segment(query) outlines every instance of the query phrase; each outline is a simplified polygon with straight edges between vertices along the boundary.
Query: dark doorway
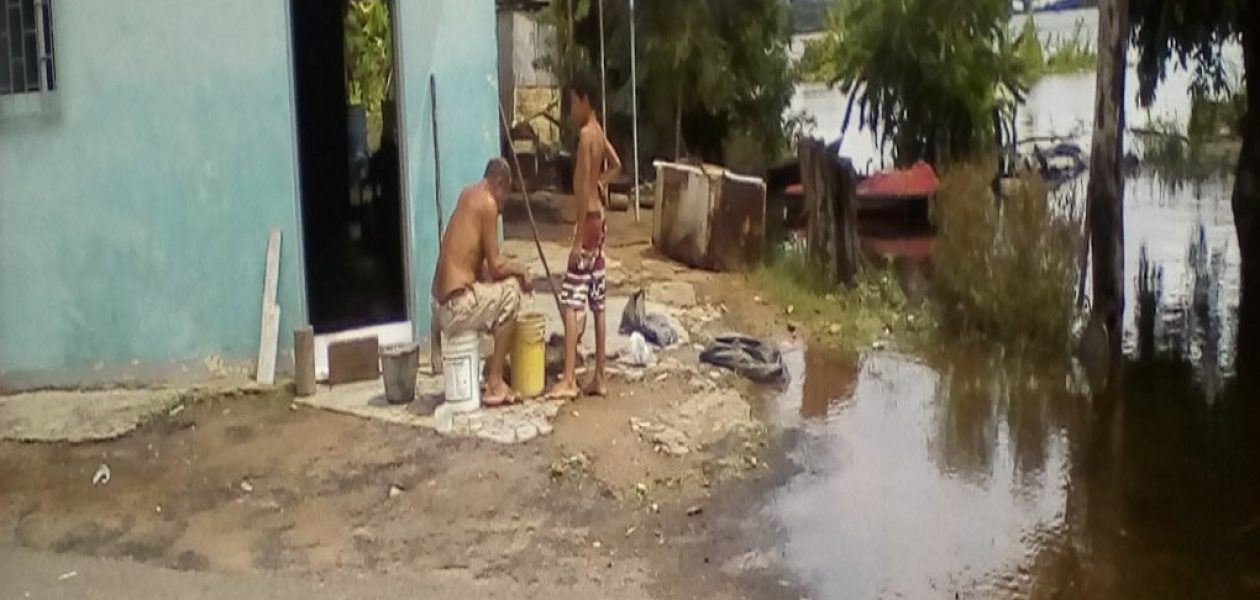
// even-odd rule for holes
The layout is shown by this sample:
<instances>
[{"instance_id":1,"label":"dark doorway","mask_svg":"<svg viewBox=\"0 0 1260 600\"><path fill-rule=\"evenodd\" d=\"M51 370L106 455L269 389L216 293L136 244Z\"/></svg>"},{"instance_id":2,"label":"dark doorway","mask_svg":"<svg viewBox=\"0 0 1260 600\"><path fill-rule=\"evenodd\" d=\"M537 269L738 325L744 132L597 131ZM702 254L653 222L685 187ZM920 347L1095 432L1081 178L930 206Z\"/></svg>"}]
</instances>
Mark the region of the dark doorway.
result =
<instances>
[{"instance_id":1,"label":"dark doorway","mask_svg":"<svg viewBox=\"0 0 1260 600\"><path fill-rule=\"evenodd\" d=\"M394 97L396 65L392 32L392 8L388 0L291 0L292 30L301 206L306 277L311 325L321 334L407 320L404 211L398 110Z\"/></svg>"}]
</instances>

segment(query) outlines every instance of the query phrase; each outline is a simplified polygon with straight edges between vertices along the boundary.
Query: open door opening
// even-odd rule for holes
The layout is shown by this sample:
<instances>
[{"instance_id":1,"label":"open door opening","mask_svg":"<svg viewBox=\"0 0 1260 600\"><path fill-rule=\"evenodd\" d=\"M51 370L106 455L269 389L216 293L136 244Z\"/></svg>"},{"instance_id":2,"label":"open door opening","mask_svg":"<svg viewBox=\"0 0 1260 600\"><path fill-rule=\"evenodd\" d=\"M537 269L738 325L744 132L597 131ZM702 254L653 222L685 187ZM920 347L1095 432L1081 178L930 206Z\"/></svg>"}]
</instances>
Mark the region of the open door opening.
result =
<instances>
[{"instance_id":1,"label":"open door opening","mask_svg":"<svg viewBox=\"0 0 1260 600\"><path fill-rule=\"evenodd\" d=\"M405 206L399 142L402 138L396 96L392 9L389 0L290 0L291 13L304 261L310 322L317 334L323 335L391 324L409 333L408 317Z\"/></svg>"}]
</instances>

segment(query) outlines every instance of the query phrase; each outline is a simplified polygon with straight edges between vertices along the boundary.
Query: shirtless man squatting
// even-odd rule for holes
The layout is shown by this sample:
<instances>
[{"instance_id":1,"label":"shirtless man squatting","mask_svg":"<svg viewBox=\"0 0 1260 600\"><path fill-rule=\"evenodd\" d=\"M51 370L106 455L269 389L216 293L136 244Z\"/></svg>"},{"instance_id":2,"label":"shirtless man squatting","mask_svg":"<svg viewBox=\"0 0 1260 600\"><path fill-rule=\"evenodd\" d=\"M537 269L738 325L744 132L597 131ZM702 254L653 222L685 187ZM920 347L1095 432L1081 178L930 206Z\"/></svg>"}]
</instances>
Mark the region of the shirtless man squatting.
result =
<instances>
[{"instance_id":1,"label":"shirtless man squatting","mask_svg":"<svg viewBox=\"0 0 1260 600\"><path fill-rule=\"evenodd\" d=\"M518 399L504 380L505 359L512 342L522 293L531 291L531 276L524 264L506 259L500 252L498 227L500 215L510 191L511 171L506 161L496 157L487 164L483 179L463 189L441 240L439 259L432 286L434 320L443 334L452 335L473 330L494 335L494 350L485 367L483 405L490 407L516 403Z\"/></svg>"},{"instance_id":2,"label":"shirtless man squatting","mask_svg":"<svg viewBox=\"0 0 1260 600\"><path fill-rule=\"evenodd\" d=\"M582 393L595 396L606 396L606 291L604 245L606 233L606 199L610 182L621 172L621 162L596 116L594 107L598 104L598 87L593 78L580 73L566 88L568 98L570 123L579 130L579 135L574 176L575 228L560 297L563 308L565 339L564 371L556 384L547 394L547 398L572 400ZM576 377L576 359L579 337L578 318L588 307L593 314L595 326L596 353L594 374L583 388L579 388Z\"/></svg>"}]
</instances>

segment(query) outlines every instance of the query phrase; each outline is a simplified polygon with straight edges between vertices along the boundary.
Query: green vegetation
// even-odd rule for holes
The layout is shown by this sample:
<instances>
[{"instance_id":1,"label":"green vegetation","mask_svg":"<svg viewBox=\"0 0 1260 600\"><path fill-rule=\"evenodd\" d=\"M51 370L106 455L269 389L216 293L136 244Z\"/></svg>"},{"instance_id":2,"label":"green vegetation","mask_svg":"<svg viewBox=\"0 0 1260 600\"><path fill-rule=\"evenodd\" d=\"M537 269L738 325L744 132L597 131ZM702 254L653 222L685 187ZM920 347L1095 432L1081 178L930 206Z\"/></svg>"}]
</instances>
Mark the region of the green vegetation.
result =
<instances>
[{"instance_id":1,"label":"green vegetation","mask_svg":"<svg viewBox=\"0 0 1260 600\"><path fill-rule=\"evenodd\" d=\"M1030 81L1034 81L1048 75L1072 74L1095 71L1097 64L1097 54L1083 30L1084 25L1083 21L1078 21L1071 36L1065 39L1049 40L1048 44L1043 45L1037 33L1035 21L1028 17L1015 43L1015 52L1027 73Z\"/></svg>"},{"instance_id":2,"label":"green vegetation","mask_svg":"<svg viewBox=\"0 0 1260 600\"><path fill-rule=\"evenodd\" d=\"M1132 40L1138 51L1139 101L1147 107L1153 102L1156 90L1167 74L1167 65L1174 60L1195 70L1194 91L1207 97L1241 93L1243 89L1231 89L1231 80L1245 82L1245 95L1236 97L1249 118L1242 122L1241 132L1242 144L1238 156L1232 203L1241 257L1241 293L1237 333L1239 366L1260 364L1260 226L1260 175L1256 171L1260 162L1260 75L1253 71L1260 62L1260 2L1243 0L1200 0L1190 7L1185 3L1160 0L1130 0ZM1230 73L1223 55L1225 44L1232 41L1240 42L1244 59L1241 73ZM1239 367L1239 373L1258 372Z\"/></svg>"},{"instance_id":3,"label":"green vegetation","mask_svg":"<svg viewBox=\"0 0 1260 600\"><path fill-rule=\"evenodd\" d=\"M1069 198L1052 198L1040 178L1028 175L1010 184L1000 208L991 191L992 170L972 165L960 165L947 170L932 213L939 232L935 256L937 289L947 322L965 332L975 332L1019 348L1037 347L1054 351L1067 349L1075 313L1075 284L1079 272L1078 253L1081 246L1081 228Z\"/></svg>"},{"instance_id":4,"label":"green vegetation","mask_svg":"<svg viewBox=\"0 0 1260 600\"><path fill-rule=\"evenodd\" d=\"M1069 74L1095 71L1097 65L1097 54L1093 47L1081 32L1081 23L1078 24L1073 37L1052 46L1041 75Z\"/></svg>"},{"instance_id":5,"label":"green vegetation","mask_svg":"<svg viewBox=\"0 0 1260 600\"><path fill-rule=\"evenodd\" d=\"M1205 136L1192 125L1188 133L1181 131L1176 123L1160 120L1152 120L1144 127L1133 129L1136 148L1140 155L1142 168L1151 171L1165 183L1174 186L1190 183L1200 183L1211 179L1230 177L1237 161L1240 145L1237 139L1215 136Z\"/></svg>"},{"instance_id":6,"label":"green vegetation","mask_svg":"<svg viewBox=\"0 0 1260 600\"><path fill-rule=\"evenodd\" d=\"M391 55L392 45L389 12L384 0L352 0L348 3L344 24L348 77L349 105L364 105L369 124L369 139L379 140L382 121L382 104L388 97L392 78Z\"/></svg>"},{"instance_id":7,"label":"green vegetation","mask_svg":"<svg viewBox=\"0 0 1260 600\"><path fill-rule=\"evenodd\" d=\"M848 352L857 352L868 349L877 341L894 341L906 344L916 344L935 329L935 320L926 304L914 305L907 300L891 268L865 272L854 286L847 288L840 286L808 262L801 248L779 250L757 275L759 285L774 303L791 308L792 316L815 334L817 341Z\"/></svg>"},{"instance_id":8,"label":"green vegetation","mask_svg":"<svg viewBox=\"0 0 1260 600\"><path fill-rule=\"evenodd\" d=\"M784 116L794 85L787 51L791 33L787 6L779 0L744 0L740 2L639 0L636 5L638 57L637 69L642 153L647 156L693 156L724 163L731 142L744 149L750 140L768 157L778 157L791 141L791 130ZM580 70L598 72L599 41L598 14L591 0L556 0L544 12L544 20L556 29L555 41L546 63L563 82ZM627 0L604 0L609 132L616 139L628 135L632 105L629 44L630 13Z\"/></svg>"},{"instance_id":9,"label":"green vegetation","mask_svg":"<svg viewBox=\"0 0 1260 600\"><path fill-rule=\"evenodd\" d=\"M847 129L855 104L862 124L875 133L883 143L892 142L896 163L907 164L922 159L937 164L970 158L990 152L1001 135L994 123L1010 123L1014 107L1021 101L1031 77L1006 29L1012 9L1008 0L908 0L897 2L878 0L855 0L839 5L830 16L824 35L808 46L801 65L806 77L839 86L850 98L843 126Z\"/></svg>"}]
</instances>

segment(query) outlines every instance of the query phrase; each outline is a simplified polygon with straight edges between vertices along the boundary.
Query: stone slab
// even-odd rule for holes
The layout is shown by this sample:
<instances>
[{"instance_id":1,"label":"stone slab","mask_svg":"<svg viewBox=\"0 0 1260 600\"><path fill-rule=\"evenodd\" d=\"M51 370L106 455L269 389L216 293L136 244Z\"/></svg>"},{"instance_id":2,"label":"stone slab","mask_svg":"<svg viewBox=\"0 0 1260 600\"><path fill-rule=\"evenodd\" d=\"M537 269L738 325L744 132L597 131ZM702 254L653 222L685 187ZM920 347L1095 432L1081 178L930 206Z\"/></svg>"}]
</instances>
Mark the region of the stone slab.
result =
<instances>
[{"instance_id":1,"label":"stone slab","mask_svg":"<svg viewBox=\"0 0 1260 600\"><path fill-rule=\"evenodd\" d=\"M295 399L299 404L348 415L404 426L431 429L441 434L455 437L478 438L504 444L524 443L551 433L553 428L552 422L558 413L562 402L531 401L508 407L485 409L459 414L453 413L442 403L443 377L420 374L417 384L417 400L409 405L390 405L385 401L383 381L377 380L332 387L322 386L314 396Z\"/></svg>"},{"instance_id":2,"label":"stone slab","mask_svg":"<svg viewBox=\"0 0 1260 600\"><path fill-rule=\"evenodd\" d=\"M0 439L11 441L34 442L67 442L74 443L115 439L130 432L154 417L170 410L179 402L179 393L168 390L107 390L103 391L46 391L0 397Z\"/></svg>"}]
</instances>

